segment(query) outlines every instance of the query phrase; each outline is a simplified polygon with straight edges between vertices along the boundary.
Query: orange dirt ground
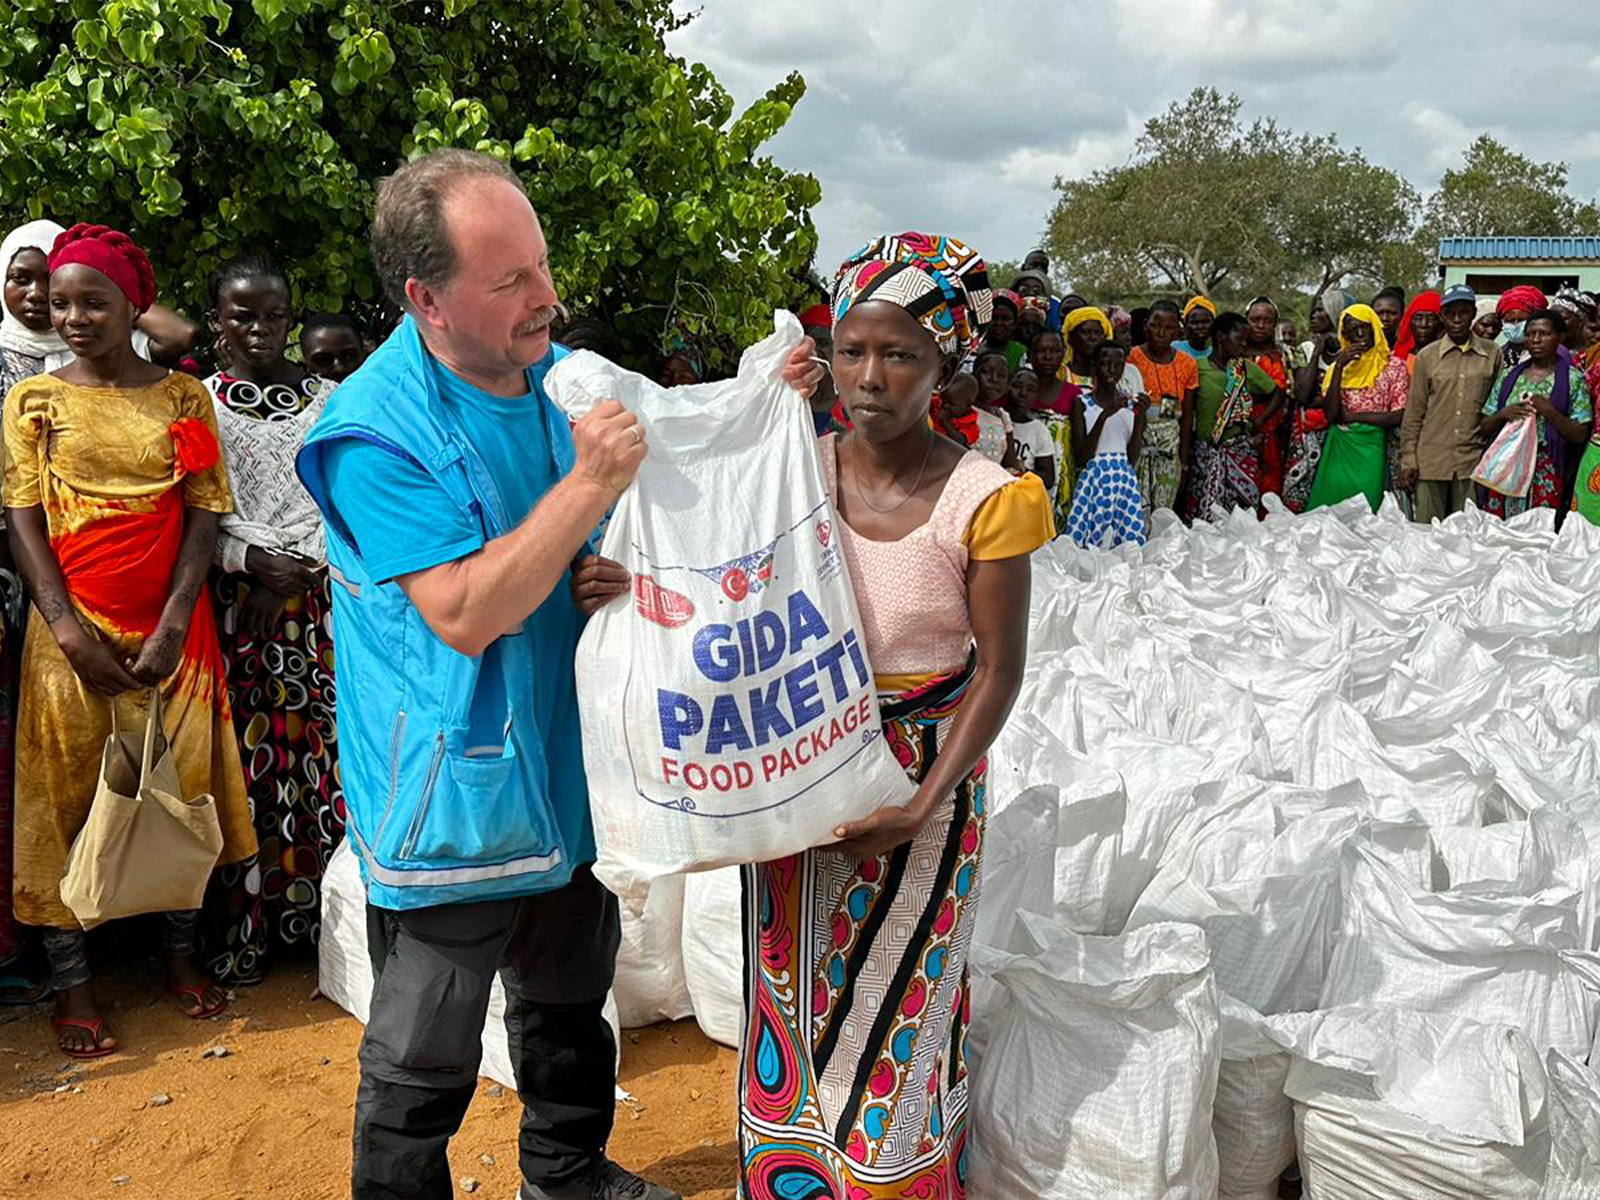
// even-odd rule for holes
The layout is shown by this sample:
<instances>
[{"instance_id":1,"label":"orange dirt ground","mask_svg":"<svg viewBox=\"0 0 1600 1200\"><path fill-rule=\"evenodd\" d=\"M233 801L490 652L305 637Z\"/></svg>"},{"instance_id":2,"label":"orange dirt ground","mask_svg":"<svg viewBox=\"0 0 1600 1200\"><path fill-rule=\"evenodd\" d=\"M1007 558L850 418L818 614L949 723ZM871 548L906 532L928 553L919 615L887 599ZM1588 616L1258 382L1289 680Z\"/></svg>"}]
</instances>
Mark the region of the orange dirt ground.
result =
<instances>
[{"instance_id":1,"label":"orange dirt ground","mask_svg":"<svg viewBox=\"0 0 1600 1200\"><path fill-rule=\"evenodd\" d=\"M211 1021L189 1021L162 987L154 964L129 959L104 965L97 980L108 1023L123 1050L98 1062L72 1063L56 1050L46 1021L49 1005L0 1009L0 1192L7 1200L341 1200L349 1195L350 1141L361 1025L329 1001L313 997L317 977L310 961L284 962L260 986L239 990L229 1012ZM691 1021L624 1033L620 1083L636 1099L619 1103L611 1153L620 1162L697 1200L733 1200L735 1175L734 1053L707 1041ZM475 1196L511 1200L517 1191L516 1136L520 1107L515 1093L482 1080L450 1155L458 1196L469 1177L478 1181ZM228 1056L203 1059L202 1052L221 1044ZM170 1104L151 1105L157 1094L170 1096Z\"/></svg>"}]
</instances>

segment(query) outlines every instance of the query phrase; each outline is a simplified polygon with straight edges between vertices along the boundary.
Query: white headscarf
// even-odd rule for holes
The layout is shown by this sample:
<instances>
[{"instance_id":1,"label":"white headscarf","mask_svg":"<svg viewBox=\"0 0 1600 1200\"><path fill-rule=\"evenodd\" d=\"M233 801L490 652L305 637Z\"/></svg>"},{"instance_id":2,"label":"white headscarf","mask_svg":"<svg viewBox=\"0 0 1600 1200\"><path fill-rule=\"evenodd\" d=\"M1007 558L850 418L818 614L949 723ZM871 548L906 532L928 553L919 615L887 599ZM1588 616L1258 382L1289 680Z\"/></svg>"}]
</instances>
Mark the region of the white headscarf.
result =
<instances>
[{"instance_id":1,"label":"white headscarf","mask_svg":"<svg viewBox=\"0 0 1600 1200\"><path fill-rule=\"evenodd\" d=\"M54 329L39 332L29 329L0 302L0 346L36 358L47 358L52 355L68 353L66 346ZM15 256L24 249L34 248L48 256L57 236L63 232L63 227L47 218L26 223L10 232L0 244L0 278L8 271Z\"/></svg>"}]
</instances>

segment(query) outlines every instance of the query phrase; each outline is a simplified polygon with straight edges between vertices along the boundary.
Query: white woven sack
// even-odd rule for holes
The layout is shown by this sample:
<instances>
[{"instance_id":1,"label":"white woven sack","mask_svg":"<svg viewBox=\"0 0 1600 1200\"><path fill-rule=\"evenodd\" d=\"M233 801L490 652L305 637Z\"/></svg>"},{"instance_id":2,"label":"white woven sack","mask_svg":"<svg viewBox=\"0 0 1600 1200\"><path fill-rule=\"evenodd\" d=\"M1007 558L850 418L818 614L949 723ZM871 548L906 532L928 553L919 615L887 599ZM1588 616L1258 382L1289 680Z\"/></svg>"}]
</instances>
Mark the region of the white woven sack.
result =
<instances>
[{"instance_id":1,"label":"white woven sack","mask_svg":"<svg viewBox=\"0 0 1600 1200\"><path fill-rule=\"evenodd\" d=\"M621 912L621 941L616 962L614 989L622 1028L634 1028L689 1017L693 1011L684 974L682 950L685 878L678 875L656 880L651 887L643 912L636 917L624 906Z\"/></svg>"},{"instance_id":2,"label":"white woven sack","mask_svg":"<svg viewBox=\"0 0 1600 1200\"><path fill-rule=\"evenodd\" d=\"M743 975L742 888L739 868L730 867L689 876L685 881L682 957L684 977L695 1020L708 1038L736 1049L741 1042L743 1022Z\"/></svg>"},{"instance_id":3,"label":"white woven sack","mask_svg":"<svg viewBox=\"0 0 1600 1200\"><path fill-rule=\"evenodd\" d=\"M1587 1055L1594 1038L1600 976L1594 956L1582 951L1577 904L1556 905L1529 898L1427 893L1409 885L1369 847L1354 840L1344 847L1342 864L1343 922L1322 994L1322 1008L1351 1004L1392 1005L1520 1028L1542 1053L1552 1047L1579 1058Z\"/></svg>"},{"instance_id":4,"label":"white woven sack","mask_svg":"<svg viewBox=\"0 0 1600 1200\"><path fill-rule=\"evenodd\" d=\"M974 1048L969 1195L975 1200L1081 1200L1085 1197L1163 1197L1169 1200L1214 1200L1218 1165L1210 1126L1218 1067L1218 1007L1202 934L1193 927L1165 923L1113 938L1084 937L1027 912L1018 918L1032 945L1026 954L974 949L974 971L996 984L999 1000L975 1009L974 1025L985 1027Z\"/></svg>"},{"instance_id":5,"label":"white woven sack","mask_svg":"<svg viewBox=\"0 0 1600 1200\"><path fill-rule=\"evenodd\" d=\"M779 312L774 334L746 351L735 379L667 390L588 351L570 355L552 368L545 383L556 403L574 420L609 398L640 416L650 451L607 526L601 552L633 573L633 595L594 614L579 641L576 669L585 758L598 850L595 875L637 912L651 881L664 875L777 858L832 841L836 826L909 799L915 790L884 741L859 615L821 472L811 414L780 374L803 332L793 314Z\"/></svg>"}]
</instances>

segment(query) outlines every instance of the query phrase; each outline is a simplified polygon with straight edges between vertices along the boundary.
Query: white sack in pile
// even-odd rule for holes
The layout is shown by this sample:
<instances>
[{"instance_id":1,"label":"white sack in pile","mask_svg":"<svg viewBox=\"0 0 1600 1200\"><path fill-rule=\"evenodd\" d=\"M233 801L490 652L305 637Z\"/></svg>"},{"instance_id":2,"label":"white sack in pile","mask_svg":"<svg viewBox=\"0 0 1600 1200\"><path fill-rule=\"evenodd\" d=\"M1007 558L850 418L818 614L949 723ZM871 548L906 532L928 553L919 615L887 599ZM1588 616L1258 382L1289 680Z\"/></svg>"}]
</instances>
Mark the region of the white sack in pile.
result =
<instances>
[{"instance_id":1,"label":"white sack in pile","mask_svg":"<svg viewBox=\"0 0 1600 1200\"><path fill-rule=\"evenodd\" d=\"M1552 1049L1546 1058L1551 1155L1544 1196L1546 1200L1600 1200L1600 1076L1594 1066L1587 1066Z\"/></svg>"},{"instance_id":2,"label":"white sack in pile","mask_svg":"<svg viewBox=\"0 0 1600 1200\"><path fill-rule=\"evenodd\" d=\"M1542 1200L1550 1155L1545 1072L1538 1053L1519 1030L1408 1009L1351 1007L1268 1019L1274 1035L1294 1056L1284 1089L1296 1103L1296 1125L1306 1197L1310 1200L1396 1200L1410 1196L1435 1200Z\"/></svg>"},{"instance_id":3,"label":"white sack in pile","mask_svg":"<svg viewBox=\"0 0 1600 1200\"><path fill-rule=\"evenodd\" d=\"M621 942L617 958L614 991L623 1028L634 1028L691 1016L693 1011L684 974L682 950L685 880L682 876L667 876L652 883L643 913L634 917L625 905L621 910Z\"/></svg>"},{"instance_id":4,"label":"white sack in pile","mask_svg":"<svg viewBox=\"0 0 1600 1200\"><path fill-rule=\"evenodd\" d=\"M1199 929L1165 923L1113 938L1082 937L1031 913L1018 918L1031 948L1017 954L975 947L974 973L996 985L988 1001L976 1007L972 1064L974 1105L969 1194L976 1200L1081 1200L1085 1197L1164 1197L1173 1200L1214 1200L1218 1167L1210 1122L1218 1068L1218 1012L1215 986Z\"/></svg>"},{"instance_id":5,"label":"white sack in pile","mask_svg":"<svg viewBox=\"0 0 1600 1200\"><path fill-rule=\"evenodd\" d=\"M683 973L694 1016L702 1031L714 1041L737 1049L741 1041L743 1017L743 953L741 877L739 867L727 867L686 877L682 951Z\"/></svg>"},{"instance_id":6,"label":"white sack in pile","mask_svg":"<svg viewBox=\"0 0 1600 1200\"><path fill-rule=\"evenodd\" d=\"M1425 893L1410 886L1370 848L1353 841L1342 849L1343 922L1322 995L1322 1008L1353 1004L1393 1006L1519 1028L1541 1052L1553 1047L1578 1058L1587 1057L1594 1038L1600 973L1594 956L1582 950L1579 916L1575 902L1548 903L1538 898Z\"/></svg>"}]
</instances>

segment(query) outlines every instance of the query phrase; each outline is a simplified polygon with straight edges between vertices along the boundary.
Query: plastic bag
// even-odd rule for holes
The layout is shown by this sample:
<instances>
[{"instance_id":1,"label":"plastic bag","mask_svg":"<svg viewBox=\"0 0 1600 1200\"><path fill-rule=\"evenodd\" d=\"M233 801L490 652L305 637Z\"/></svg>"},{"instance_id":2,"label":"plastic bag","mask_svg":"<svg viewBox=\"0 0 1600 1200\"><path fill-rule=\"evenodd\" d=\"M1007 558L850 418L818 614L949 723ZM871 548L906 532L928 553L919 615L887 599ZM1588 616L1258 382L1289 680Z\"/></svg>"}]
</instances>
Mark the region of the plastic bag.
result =
<instances>
[{"instance_id":1,"label":"plastic bag","mask_svg":"<svg viewBox=\"0 0 1600 1200\"><path fill-rule=\"evenodd\" d=\"M1539 436L1537 418L1529 417L1505 425L1479 461L1471 476L1472 481L1503 495L1514 497L1525 497L1530 489L1536 465Z\"/></svg>"},{"instance_id":2,"label":"plastic bag","mask_svg":"<svg viewBox=\"0 0 1600 1200\"><path fill-rule=\"evenodd\" d=\"M796 317L779 312L774 334L745 352L737 379L668 390L586 351L571 355L551 369L546 384L555 402L574 420L608 397L638 414L649 438L649 456L613 511L601 551L634 574L631 602L610 604L591 618L577 649L576 671L586 765L598 850L595 874L637 912L652 879L671 874L776 858L831 842L835 826L910 799L914 789L885 743L858 613L820 467L809 412L780 374L802 333Z\"/></svg>"},{"instance_id":3,"label":"plastic bag","mask_svg":"<svg viewBox=\"0 0 1600 1200\"><path fill-rule=\"evenodd\" d=\"M689 1017L693 1011L685 978L682 949L686 878L670 877L658 880L652 886L643 912L636 917L624 908L621 914L621 942L616 961L614 988L622 1027L629 1029Z\"/></svg>"}]
</instances>

